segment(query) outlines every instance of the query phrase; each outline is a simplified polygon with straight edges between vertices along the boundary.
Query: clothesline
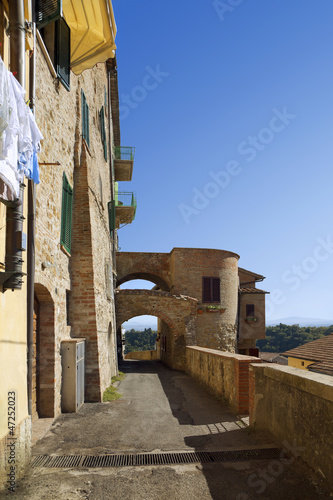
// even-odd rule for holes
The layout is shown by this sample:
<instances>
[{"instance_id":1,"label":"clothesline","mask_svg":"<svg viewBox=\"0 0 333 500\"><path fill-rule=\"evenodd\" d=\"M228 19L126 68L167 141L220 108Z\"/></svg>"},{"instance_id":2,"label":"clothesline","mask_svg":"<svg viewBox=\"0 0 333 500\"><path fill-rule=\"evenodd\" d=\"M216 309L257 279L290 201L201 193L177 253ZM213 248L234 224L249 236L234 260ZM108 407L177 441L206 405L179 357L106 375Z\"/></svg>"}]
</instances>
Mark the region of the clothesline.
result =
<instances>
[{"instance_id":1,"label":"clothesline","mask_svg":"<svg viewBox=\"0 0 333 500\"><path fill-rule=\"evenodd\" d=\"M23 182L24 176L32 180L37 184L40 182L39 177L39 169L37 155L40 151L40 142L43 137L37 125L33 114L31 110L27 105L24 99L26 92L13 75L6 67L0 56L0 198L9 201L13 201L19 198L19 194L20 184Z\"/></svg>"}]
</instances>

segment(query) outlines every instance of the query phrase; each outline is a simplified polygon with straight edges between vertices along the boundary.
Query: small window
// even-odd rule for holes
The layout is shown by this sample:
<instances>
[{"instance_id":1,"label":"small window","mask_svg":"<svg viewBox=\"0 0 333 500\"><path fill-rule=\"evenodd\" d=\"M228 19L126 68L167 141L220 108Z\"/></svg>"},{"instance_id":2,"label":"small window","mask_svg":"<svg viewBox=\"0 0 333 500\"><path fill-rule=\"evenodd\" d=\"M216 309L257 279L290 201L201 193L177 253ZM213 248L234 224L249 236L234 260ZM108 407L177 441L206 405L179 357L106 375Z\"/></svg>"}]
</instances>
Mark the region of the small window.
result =
<instances>
[{"instance_id":1,"label":"small window","mask_svg":"<svg viewBox=\"0 0 333 500\"><path fill-rule=\"evenodd\" d=\"M255 308L254 304L246 304L246 317L254 317L255 313Z\"/></svg>"},{"instance_id":2,"label":"small window","mask_svg":"<svg viewBox=\"0 0 333 500\"><path fill-rule=\"evenodd\" d=\"M302 361L301 364L301 366L304 366L304 361Z\"/></svg>"},{"instance_id":3,"label":"small window","mask_svg":"<svg viewBox=\"0 0 333 500\"><path fill-rule=\"evenodd\" d=\"M89 123L89 109L84 92L81 89L82 107L82 136L85 140L89 148L90 144Z\"/></svg>"},{"instance_id":4,"label":"small window","mask_svg":"<svg viewBox=\"0 0 333 500\"><path fill-rule=\"evenodd\" d=\"M60 243L70 254L71 248L71 236L72 216L72 212L73 190L69 183L65 173L63 173L63 181L62 202L61 225L61 239Z\"/></svg>"},{"instance_id":5,"label":"small window","mask_svg":"<svg viewBox=\"0 0 333 500\"><path fill-rule=\"evenodd\" d=\"M100 120L100 125L101 139L103 147L104 157L105 161L107 161L107 145L105 127L105 115L104 106L102 106L102 107L99 114Z\"/></svg>"},{"instance_id":6,"label":"small window","mask_svg":"<svg viewBox=\"0 0 333 500\"><path fill-rule=\"evenodd\" d=\"M220 278L210 277L203 277L203 296L202 301L205 302L220 302Z\"/></svg>"}]
</instances>

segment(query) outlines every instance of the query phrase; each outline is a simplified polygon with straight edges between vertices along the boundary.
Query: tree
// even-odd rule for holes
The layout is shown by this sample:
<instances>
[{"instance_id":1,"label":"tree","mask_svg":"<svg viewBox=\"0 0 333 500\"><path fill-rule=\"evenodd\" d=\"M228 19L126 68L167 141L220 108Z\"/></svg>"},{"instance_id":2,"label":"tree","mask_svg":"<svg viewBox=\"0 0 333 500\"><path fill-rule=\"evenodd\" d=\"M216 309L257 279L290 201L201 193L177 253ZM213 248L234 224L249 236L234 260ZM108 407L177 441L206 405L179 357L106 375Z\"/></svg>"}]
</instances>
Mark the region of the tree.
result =
<instances>
[{"instance_id":1,"label":"tree","mask_svg":"<svg viewBox=\"0 0 333 500\"><path fill-rule=\"evenodd\" d=\"M280 323L279 325L268 327L266 329L266 339L262 340L258 340L256 344L260 351L273 352L281 353L322 337L330 334L333 330L333 325L326 327L301 327L297 324L293 325L287 325Z\"/></svg>"},{"instance_id":2,"label":"tree","mask_svg":"<svg viewBox=\"0 0 333 500\"><path fill-rule=\"evenodd\" d=\"M147 328L143 331L137 331L133 329L126 331L125 336L126 345L125 350L125 354L135 351L139 351L154 350L157 333L156 331L152 331L151 328Z\"/></svg>"}]
</instances>

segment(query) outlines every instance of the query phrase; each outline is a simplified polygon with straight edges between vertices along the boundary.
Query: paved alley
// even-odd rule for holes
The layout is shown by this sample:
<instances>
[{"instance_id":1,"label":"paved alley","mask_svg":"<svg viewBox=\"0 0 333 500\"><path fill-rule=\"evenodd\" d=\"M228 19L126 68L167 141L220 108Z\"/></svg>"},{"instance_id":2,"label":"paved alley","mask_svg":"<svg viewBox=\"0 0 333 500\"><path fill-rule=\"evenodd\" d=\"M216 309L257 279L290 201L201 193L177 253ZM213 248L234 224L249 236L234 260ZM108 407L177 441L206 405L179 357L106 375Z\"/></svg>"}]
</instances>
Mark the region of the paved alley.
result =
<instances>
[{"instance_id":1,"label":"paved alley","mask_svg":"<svg viewBox=\"0 0 333 500\"><path fill-rule=\"evenodd\" d=\"M92 456L115 454L123 455L148 453L153 454L203 452L235 452L235 458L240 450L247 450L242 460L231 459L222 461L180 464L103 467L71 466L64 468L37 467L30 470L14 494L10 494L11 498L32 499L60 499L165 500L215 499L220 500L276 499L307 500L329 498L329 494L321 491L320 481L294 454L293 443L286 443L288 455L277 450L278 454L262 460L254 460L248 450L276 449L275 444L249 430L241 419L230 412L221 403L201 389L192 379L182 372L173 371L158 362L124 361L121 369L127 375L118 388L123 397L115 402L95 404L85 403L77 414L64 414L57 418L48 432L33 447L33 456L61 456L65 455Z\"/></svg>"}]
</instances>

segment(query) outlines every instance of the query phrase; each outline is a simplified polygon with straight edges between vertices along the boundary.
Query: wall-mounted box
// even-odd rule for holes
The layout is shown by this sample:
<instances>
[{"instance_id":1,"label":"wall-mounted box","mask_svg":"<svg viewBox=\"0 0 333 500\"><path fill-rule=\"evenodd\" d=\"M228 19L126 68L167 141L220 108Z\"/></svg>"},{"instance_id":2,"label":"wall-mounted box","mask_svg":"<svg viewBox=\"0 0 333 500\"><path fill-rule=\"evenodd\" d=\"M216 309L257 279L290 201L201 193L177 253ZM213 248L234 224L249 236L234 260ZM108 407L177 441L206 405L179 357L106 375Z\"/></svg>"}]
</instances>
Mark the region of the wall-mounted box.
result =
<instances>
[{"instance_id":1,"label":"wall-mounted box","mask_svg":"<svg viewBox=\"0 0 333 500\"><path fill-rule=\"evenodd\" d=\"M84 402L84 397L85 379L84 375L85 371L85 339L79 338L71 338L61 342L62 375L61 408L63 412L76 412Z\"/></svg>"}]
</instances>

